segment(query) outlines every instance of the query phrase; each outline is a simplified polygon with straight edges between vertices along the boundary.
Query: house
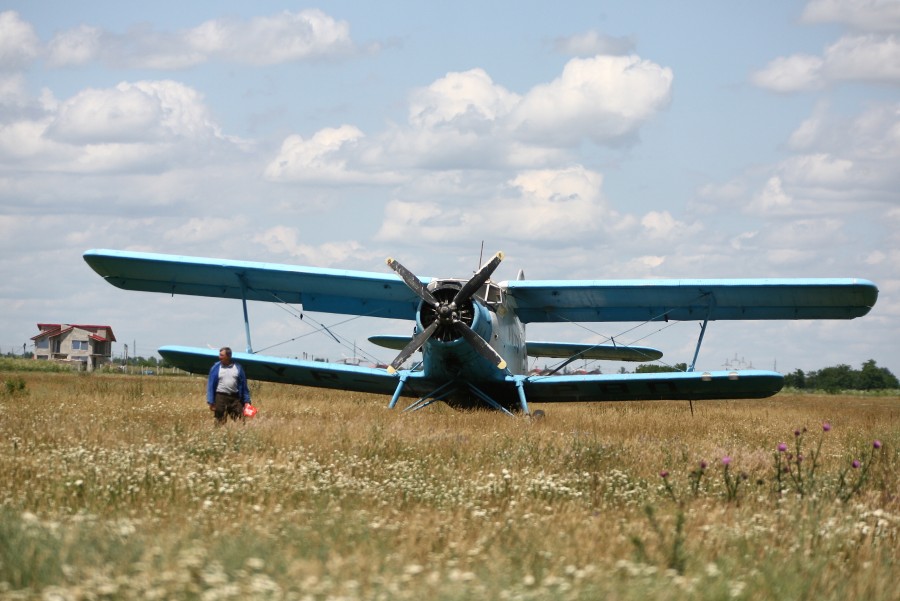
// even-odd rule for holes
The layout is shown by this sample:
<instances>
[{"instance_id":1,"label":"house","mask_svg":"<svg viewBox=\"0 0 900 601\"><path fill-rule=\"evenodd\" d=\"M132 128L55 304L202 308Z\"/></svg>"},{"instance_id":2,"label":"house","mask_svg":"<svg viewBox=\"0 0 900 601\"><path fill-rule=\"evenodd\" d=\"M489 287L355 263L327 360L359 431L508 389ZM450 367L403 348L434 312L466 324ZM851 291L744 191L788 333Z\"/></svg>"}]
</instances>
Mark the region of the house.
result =
<instances>
[{"instance_id":1,"label":"house","mask_svg":"<svg viewBox=\"0 0 900 601\"><path fill-rule=\"evenodd\" d=\"M34 360L50 360L70 362L78 361L82 363L81 368L90 371L110 361L112 350L111 345L116 339L110 326L103 325L53 324L38 323L39 334L31 338L35 344Z\"/></svg>"}]
</instances>

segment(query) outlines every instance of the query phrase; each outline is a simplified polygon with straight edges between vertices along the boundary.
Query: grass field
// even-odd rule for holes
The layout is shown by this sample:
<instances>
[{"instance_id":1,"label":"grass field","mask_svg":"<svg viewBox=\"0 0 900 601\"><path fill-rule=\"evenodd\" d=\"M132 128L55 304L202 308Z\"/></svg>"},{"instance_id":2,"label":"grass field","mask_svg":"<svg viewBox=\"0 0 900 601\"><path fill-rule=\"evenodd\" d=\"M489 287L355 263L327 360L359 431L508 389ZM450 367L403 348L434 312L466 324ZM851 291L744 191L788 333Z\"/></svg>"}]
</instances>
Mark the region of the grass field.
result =
<instances>
[{"instance_id":1,"label":"grass field","mask_svg":"<svg viewBox=\"0 0 900 601\"><path fill-rule=\"evenodd\" d=\"M388 398L267 384L252 385L258 418L217 428L204 403L204 378L0 371L0 599L120 599L900 599L900 399L895 397L780 395L768 400L695 402L693 417L687 403L660 402L534 406L548 412L544 419L511 418L489 412L456 412L440 404L411 415L385 409Z\"/></svg>"}]
</instances>

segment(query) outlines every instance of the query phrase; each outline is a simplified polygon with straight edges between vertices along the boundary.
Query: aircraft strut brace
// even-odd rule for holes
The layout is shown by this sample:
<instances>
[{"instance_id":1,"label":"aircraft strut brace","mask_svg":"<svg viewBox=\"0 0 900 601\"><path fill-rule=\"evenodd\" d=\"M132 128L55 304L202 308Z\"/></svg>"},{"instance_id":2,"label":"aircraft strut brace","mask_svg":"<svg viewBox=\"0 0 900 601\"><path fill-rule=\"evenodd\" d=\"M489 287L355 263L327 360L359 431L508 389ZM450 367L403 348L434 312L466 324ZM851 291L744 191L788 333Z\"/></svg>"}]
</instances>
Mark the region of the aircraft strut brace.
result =
<instances>
[{"instance_id":1,"label":"aircraft strut brace","mask_svg":"<svg viewBox=\"0 0 900 601\"><path fill-rule=\"evenodd\" d=\"M244 322L247 342L246 353L253 353L251 339L247 303L247 292L248 286L244 274L236 274L241 283L241 297L243 310Z\"/></svg>"},{"instance_id":2,"label":"aircraft strut brace","mask_svg":"<svg viewBox=\"0 0 900 601\"><path fill-rule=\"evenodd\" d=\"M703 340L710 316L715 305L715 298L711 293L707 293L709 298L709 303L707 309L707 313L702 323L700 333L692 361L687 371L692 372L694 371L700 348Z\"/></svg>"},{"instance_id":3,"label":"aircraft strut brace","mask_svg":"<svg viewBox=\"0 0 900 601\"><path fill-rule=\"evenodd\" d=\"M459 382L450 380L429 393L422 396L403 410L405 412L417 411L445 398L458 391ZM471 393L491 408L513 416L513 414L490 396L470 382L462 382ZM388 408L393 409L397 402L410 372L406 371L400 373L400 380ZM528 411L524 393L523 380L516 378L516 384L523 412L527 415Z\"/></svg>"}]
</instances>

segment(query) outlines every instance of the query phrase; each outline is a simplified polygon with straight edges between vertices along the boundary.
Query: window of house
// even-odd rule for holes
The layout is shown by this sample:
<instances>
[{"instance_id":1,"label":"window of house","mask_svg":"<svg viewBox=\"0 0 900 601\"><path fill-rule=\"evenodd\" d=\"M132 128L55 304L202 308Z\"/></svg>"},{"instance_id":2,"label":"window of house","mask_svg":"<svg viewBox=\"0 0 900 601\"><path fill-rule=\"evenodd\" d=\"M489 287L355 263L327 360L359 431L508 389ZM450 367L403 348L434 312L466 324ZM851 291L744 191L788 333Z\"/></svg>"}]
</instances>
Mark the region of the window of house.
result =
<instances>
[{"instance_id":1,"label":"window of house","mask_svg":"<svg viewBox=\"0 0 900 601\"><path fill-rule=\"evenodd\" d=\"M49 339L45 338L44 339L40 339L36 341L36 348L43 349L49 348Z\"/></svg>"},{"instance_id":2,"label":"window of house","mask_svg":"<svg viewBox=\"0 0 900 601\"><path fill-rule=\"evenodd\" d=\"M72 350L89 350L88 341L86 340L72 340Z\"/></svg>"}]
</instances>

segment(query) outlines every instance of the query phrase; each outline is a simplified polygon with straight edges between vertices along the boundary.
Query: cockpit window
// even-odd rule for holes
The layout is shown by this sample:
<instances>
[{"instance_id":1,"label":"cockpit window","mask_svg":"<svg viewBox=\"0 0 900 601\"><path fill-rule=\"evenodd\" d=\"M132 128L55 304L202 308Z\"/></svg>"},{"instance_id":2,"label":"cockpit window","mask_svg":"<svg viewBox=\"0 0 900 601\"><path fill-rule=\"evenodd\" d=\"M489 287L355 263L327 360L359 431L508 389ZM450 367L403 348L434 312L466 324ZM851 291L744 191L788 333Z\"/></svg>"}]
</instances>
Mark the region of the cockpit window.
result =
<instances>
[{"instance_id":1,"label":"cockpit window","mask_svg":"<svg viewBox=\"0 0 900 601\"><path fill-rule=\"evenodd\" d=\"M502 293L500 287L490 282L488 282L480 289L477 295L489 305L498 304L502 301Z\"/></svg>"}]
</instances>

